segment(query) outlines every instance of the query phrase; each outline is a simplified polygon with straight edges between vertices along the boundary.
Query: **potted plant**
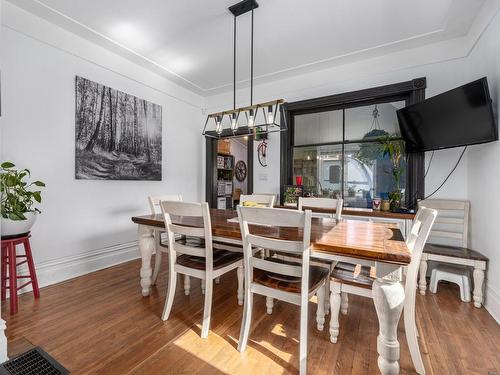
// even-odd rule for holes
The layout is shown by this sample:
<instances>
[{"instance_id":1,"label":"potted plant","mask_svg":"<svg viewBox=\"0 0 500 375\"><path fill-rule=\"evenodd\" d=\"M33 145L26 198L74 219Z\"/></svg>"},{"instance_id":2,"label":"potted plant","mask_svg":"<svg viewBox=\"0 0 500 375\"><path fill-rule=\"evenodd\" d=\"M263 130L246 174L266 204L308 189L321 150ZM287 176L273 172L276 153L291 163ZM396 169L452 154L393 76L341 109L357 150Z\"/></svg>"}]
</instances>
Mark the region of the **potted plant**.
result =
<instances>
[{"instance_id":1,"label":"potted plant","mask_svg":"<svg viewBox=\"0 0 500 375\"><path fill-rule=\"evenodd\" d=\"M0 183L1 205L1 236L12 236L27 233L31 230L37 216L41 212L38 208L34 207L35 202L41 203L41 191L36 188L45 187L44 183L40 181L30 182L26 180L30 177L30 171L26 169L19 170L14 168L14 164L10 162L5 162L0 165Z\"/></svg>"},{"instance_id":2,"label":"potted plant","mask_svg":"<svg viewBox=\"0 0 500 375\"><path fill-rule=\"evenodd\" d=\"M389 135L381 137L380 141L382 148L383 155L389 157L391 164L391 170L390 172L392 176L394 184L394 189L389 193L390 207L391 211L396 211L401 208L402 196L402 190L400 186L401 177L404 171L404 166L402 165L402 161L404 153L404 142L399 139L395 139Z\"/></svg>"},{"instance_id":3,"label":"potted plant","mask_svg":"<svg viewBox=\"0 0 500 375\"><path fill-rule=\"evenodd\" d=\"M296 206L298 201L298 197L302 195L303 191L301 186L287 185L286 187L285 185L284 196L284 202L286 206Z\"/></svg>"}]
</instances>

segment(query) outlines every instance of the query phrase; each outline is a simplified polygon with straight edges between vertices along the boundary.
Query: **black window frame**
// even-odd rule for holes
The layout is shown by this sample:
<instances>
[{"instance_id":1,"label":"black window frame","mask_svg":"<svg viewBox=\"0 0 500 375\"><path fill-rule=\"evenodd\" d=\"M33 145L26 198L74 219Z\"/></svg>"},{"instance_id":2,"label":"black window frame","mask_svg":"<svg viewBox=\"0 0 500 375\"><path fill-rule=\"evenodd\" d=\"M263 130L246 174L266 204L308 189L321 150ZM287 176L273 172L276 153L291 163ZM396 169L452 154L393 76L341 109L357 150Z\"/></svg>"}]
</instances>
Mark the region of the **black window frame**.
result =
<instances>
[{"instance_id":1,"label":"black window frame","mask_svg":"<svg viewBox=\"0 0 500 375\"><path fill-rule=\"evenodd\" d=\"M281 204L284 204L284 186L293 184L293 151L295 147L317 146L317 144L294 146L294 119L296 115L332 111L391 102L402 101L409 105L425 100L426 78L422 77L412 80L398 83L328 96L298 101L284 104L282 108L282 114L288 125L288 130L281 133L280 140L281 157L280 162L280 196ZM425 195L424 173L425 153L420 153L406 154L406 207L415 208L417 200ZM345 141L345 112L343 118L343 140L339 142L322 143L321 145L339 144L343 145L351 143L361 143L357 141ZM344 168L341 176L344 177Z\"/></svg>"}]
</instances>

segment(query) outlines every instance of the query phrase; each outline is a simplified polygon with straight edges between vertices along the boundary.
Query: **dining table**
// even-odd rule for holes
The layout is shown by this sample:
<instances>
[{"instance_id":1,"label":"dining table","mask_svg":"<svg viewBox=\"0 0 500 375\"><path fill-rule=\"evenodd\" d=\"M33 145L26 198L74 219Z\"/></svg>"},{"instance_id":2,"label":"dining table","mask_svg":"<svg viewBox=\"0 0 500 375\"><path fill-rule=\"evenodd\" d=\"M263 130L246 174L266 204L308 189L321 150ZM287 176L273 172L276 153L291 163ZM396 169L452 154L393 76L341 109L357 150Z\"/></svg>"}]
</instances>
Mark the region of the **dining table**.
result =
<instances>
[{"instance_id":1,"label":"dining table","mask_svg":"<svg viewBox=\"0 0 500 375\"><path fill-rule=\"evenodd\" d=\"M375 268L375 277L372 288L372 295L379 324L379 331L377 339L378 365L382 374L394 374L399 372L400 347L397 336L397 328L404 304L405 295L402 283L403 268L411 262L411 253L406 244L403 236L396 224L353 220L338 220L326 217L313 217L311 225L311 257L333 262L346 262ZM154 252L158 251L155 236L165 230L163 215L154 215L132 216L132 221L138 225L138 245L142 262L140 270L140 284L144 298L150 294L152 270L151 259ZM210 209L213 241L230 245L236 249L242 244L239 224L236 211L226 210ZM300 230L293 228L285 228L253 226L259 234L276 238L292 240L300 238ZM202 226L200 218L183 217L176 219L185 225Z\"/></svg>"}]
</instances>

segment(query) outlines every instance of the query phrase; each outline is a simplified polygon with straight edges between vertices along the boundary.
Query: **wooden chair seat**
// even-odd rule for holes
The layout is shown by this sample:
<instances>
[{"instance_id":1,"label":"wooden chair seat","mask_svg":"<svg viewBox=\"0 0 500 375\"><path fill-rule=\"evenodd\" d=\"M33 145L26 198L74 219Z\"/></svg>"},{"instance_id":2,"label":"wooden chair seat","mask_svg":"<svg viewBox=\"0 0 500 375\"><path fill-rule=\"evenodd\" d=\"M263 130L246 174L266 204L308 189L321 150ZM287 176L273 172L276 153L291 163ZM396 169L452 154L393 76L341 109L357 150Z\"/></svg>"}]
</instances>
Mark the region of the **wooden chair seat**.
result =
<instances>
[{"instance_id":1,"label":"wooden chair seat","mask_svg":"<svg viewBox=\"0 0 500 375\"><path fill-rule=\"evenodd\" d=\"M300 293L301 282L301 278L283 275L255 268L254 271L254 282L265 286L293 293ZM329 271L325 267L313 266L309 266L309 290L310 292L317 289L319 285L323 282ZM282 260L277 258L266 258L267 261L271 261L276 263L300 266L302 264Z\"/></svg>"},{"instance_id":2,"label":"wooden chair seat","mask_svg":"<svg viewBox=\"0 0 500 375\"><path fill-rule=\"evenodd\" d=\"M375 268L371 267L363 266L357 263L357 265L341 262L336 265L336 266L332 272L331 277L332 280L340 283L352 285L357 286L364 288L371 289L373 282L375 279Z\"/></svg>"},{"instance_id":3,"label":"wooden chair seat","mask_svg":"<svg viewBox=\"0 0 500 375\"><path fill-rule=\"evenodd\" d=\"M472 249L454 246L443 245L433 244L427 243L424 248L424 253L436 255L466 259L485 261L488 261L488 258L480 253Z\"/></svg>"},{"instance_id":4,"label":"wooden chair seat","mask_svg":"<svg viewBox=\"0 0 500 375\"><path fill-rule=\"evenodd\" d=\"M243 254L224 250L218 250L214 249L213 254L213 269L217 270L243 259ZM198 257L184 254L177 258L177 264L187 267L202 270L206 268L205 262L206 258L202 257Z\"/></svg>"}]
</instances>

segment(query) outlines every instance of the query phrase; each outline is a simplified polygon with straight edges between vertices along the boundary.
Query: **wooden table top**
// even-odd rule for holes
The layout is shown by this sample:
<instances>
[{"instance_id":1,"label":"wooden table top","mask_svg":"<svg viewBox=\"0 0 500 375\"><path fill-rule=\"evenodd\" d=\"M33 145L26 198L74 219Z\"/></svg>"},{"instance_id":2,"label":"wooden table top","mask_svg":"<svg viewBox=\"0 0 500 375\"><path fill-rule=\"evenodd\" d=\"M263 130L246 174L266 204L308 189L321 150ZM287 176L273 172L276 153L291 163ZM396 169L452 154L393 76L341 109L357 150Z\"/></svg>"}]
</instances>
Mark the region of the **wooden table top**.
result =
<instances>
[{"instance_id":1,"label":"wooden table top","mask_svg":"<svg viewBox=\"0 0 500 375\"><path fill-rule=\"evenodd\" d=\"M404 264L409 264L411 260L411 254L408 249L401 233L396 224L375 223L352 220L343 220L338 223L335 219L325 218L312 218L311 242L313 251L342 255L375 261L377 260L391 263ZM239 222L228 222L228 220L237 216L236 211L211 209L212 236L241 240ZM302 234L300 230L289 228L254 226L250 225L250 229L253 233L271 237L293 240L302 238ZM132 221L137 224L146 225L155 227L164 228L164 223L161 215L146 215L132 217ZM181 222L185 225L201 226L201 218L183 217Z\"/></svg>"}]
</instances>

